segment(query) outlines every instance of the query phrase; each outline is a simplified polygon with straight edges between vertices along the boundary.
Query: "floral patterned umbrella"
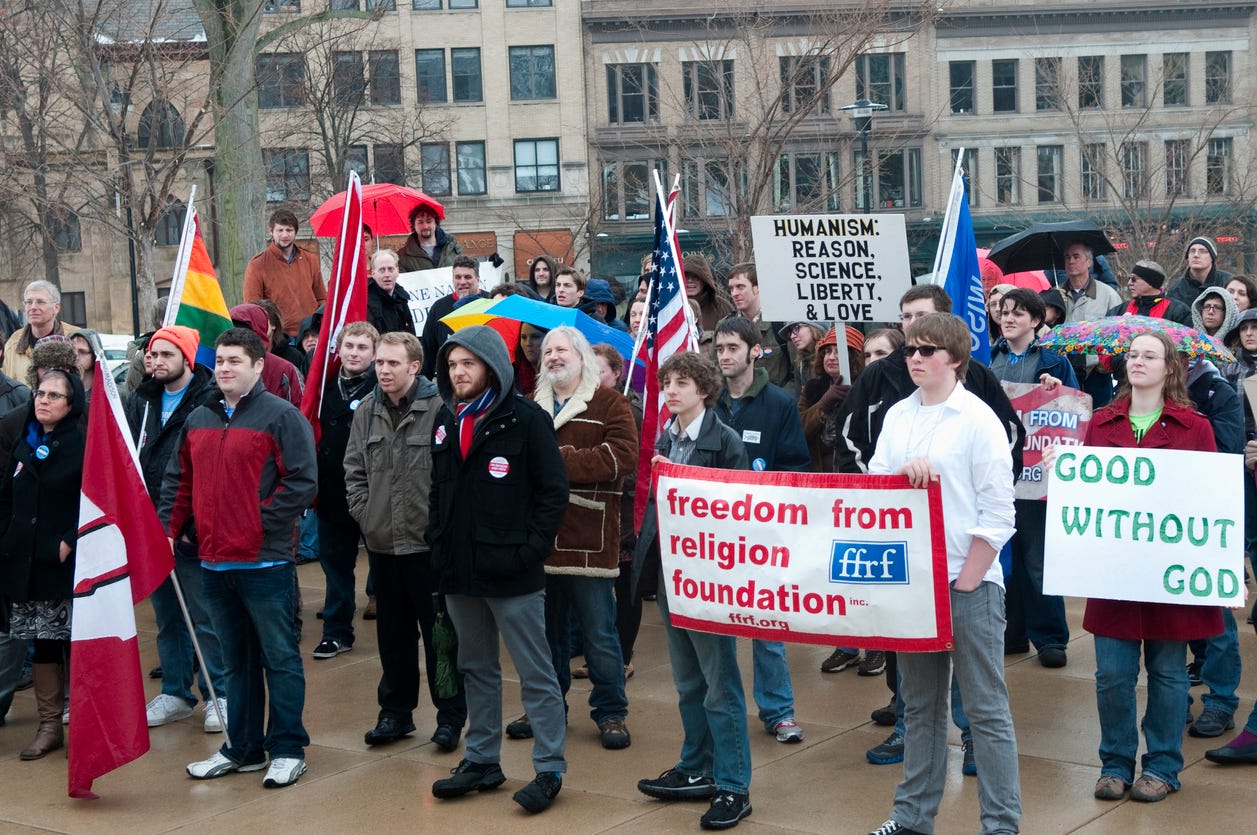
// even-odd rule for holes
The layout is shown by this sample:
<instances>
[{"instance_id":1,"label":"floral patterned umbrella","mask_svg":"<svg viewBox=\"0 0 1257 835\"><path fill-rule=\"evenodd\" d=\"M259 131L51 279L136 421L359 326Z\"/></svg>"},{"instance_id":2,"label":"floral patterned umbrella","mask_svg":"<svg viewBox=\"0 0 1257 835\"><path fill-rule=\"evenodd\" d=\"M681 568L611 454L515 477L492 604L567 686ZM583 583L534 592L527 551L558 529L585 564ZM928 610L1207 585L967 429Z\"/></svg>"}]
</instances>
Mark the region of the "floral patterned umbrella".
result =
<instances>
[{"instance_id":1,"label":"floral patterned umbrella","mask_svg":"<svg viewBox=\"0 0 1257 835\"><path fill-rule=\"evenodd\" d=\"M1214 338L1192 328L1163 319L1133 315L1123 315L1076 322L1058 326L1039 339L1039 345L1045 349L1064 354L1093 354L1103 357L1111 357L1126 353L1134 336L1153 331L1160 331L1168 335L1175 343L1179 352L1193 358L1202 357L1230 362L1235 360L1233 354Z\"/></svg>"}]
</instances>

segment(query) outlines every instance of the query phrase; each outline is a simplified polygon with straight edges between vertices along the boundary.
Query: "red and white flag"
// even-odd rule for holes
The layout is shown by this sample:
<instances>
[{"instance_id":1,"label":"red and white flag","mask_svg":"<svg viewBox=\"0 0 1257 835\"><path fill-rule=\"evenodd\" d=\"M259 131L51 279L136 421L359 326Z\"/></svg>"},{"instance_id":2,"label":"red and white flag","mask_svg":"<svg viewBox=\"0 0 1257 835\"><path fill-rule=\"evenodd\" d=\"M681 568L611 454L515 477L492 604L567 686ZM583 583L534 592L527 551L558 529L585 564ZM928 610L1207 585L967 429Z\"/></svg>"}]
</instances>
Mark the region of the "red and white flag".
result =
<instances>
[{"instance_id":1,"label":"red and white flag","mask_svg":"<svg viewBox=\"0 0 1257 835\"><path fill-rule=\"evenodd\" d=\"M345 324L356 321L365 321L367 317L367 262L362 240L362 187L358 174L350 171L341 228L335 247L332 273L317 344L312 358L300 409L311 423L316 443L321 439L320 419L323 394L327 382L340 372L340 360L336 347L338 334Z\"/></svg>"},{"instance_id":2,"label":"red and white flag","mask_svg":"<svg viewBox=\"0 0 1257 835\"><path fill-rule=\"evenodd\" d=\"M91 789L93 780L143 755L149 748L144 692L133 607L159 587L174 567L171 548L140 474L138 456L128 431L117 389L109 374L98 374L93 407L89 411L81 493L73 597L70 699L74 707L68 742L68 794L75 798L96 798ZM106 368L104 356L97 356L98 367Z\"/></svg>"}]
</instances>

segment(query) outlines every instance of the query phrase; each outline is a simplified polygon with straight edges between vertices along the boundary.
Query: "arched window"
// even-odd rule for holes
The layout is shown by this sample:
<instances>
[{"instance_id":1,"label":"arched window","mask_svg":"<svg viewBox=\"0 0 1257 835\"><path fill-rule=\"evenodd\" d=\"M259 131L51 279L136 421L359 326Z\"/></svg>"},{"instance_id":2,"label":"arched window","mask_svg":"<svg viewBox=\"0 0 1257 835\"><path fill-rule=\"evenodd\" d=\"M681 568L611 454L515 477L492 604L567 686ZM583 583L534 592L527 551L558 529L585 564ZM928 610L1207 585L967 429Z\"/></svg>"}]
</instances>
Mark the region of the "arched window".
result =
<instances>
[{"instance_id":1,"label":"arched window","mask_svg":"<svg viewBox=\"0 0 1257 835\"><path fill-rule=\"evenodd\" d=\"M156 99L149 103L141 114L137 132L138 147L174 148L181 147L186 130L185 125L177 109L164 100Z\"/></svg>"},{"instance_id":2,"label":"arched window","mask_svg":"<svg viewBox=\"0 0 1257 835\"><path fill-rule=\"evenodd\" d=\"M167 198L165 209L157 221L155 232L156 246L175 246L179 244L186 213L186 206L171 194Z\"/></svg>"}]
</instances>

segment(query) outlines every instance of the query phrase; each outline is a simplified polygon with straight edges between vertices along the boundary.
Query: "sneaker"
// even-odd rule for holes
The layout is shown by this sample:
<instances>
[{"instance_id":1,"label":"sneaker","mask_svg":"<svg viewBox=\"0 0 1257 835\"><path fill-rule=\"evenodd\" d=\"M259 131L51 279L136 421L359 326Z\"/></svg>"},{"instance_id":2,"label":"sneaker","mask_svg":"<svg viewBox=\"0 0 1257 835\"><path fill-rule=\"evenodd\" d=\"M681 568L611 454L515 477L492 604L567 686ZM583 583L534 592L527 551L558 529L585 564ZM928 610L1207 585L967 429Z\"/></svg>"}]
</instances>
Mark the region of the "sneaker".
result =
<instances>
[{"instance_id":1,"label":"sneaker","mask_svg":"<svg viewBox=\"0 0 1257 835\"><path fill-rule=\"evenodd\" d=\"M700 825L703 829L714 830L721 830L734 827L743 819L749 816L752 810L748 794L727 792L719 792L711 801L709 809L700 820Z\"/></svg>"},{"instance_id":2,"label":"sneaker","mask_svg":"<svg viewBox=\"0 0 1257 835\"><path fill-rule=\"evenodd\" d=\"M870 713L870 717L875 724L880 726L889 727L894 726L896 719L896 704L893 697L886 707L876 709Z\"/></svg>"},{"instance_id":3,"label":"sneaker","mask_svg":"<svg viewBox=\"0 0 1257 835\"><path fill-rule=\"evenodd\" d=\"M869 835L922 835L918 831L909 829L903 826L892 819L888 820Z\"/></svg>"},{"instance_id":4,"label":"sneaker","mask_svg":"<svg viewBox=\"0 0 1257 835\"><path fill-rule=\"evenodd\" d=\"M788 744L794 744L803 742L804 735L802 730L793 717L791 717L777 723L774 727L772 732L774 733L778 742Z\"/></svg>"},{"instance_id":5,"label":"sneaker","mask_svg":"<svg viewBox=\"0 0 1257 835\"><path fill-rule=\"evenodd\" d=\"M352 650L352 644L345 644L335 640L325 639L316 647L311 656L316 659L327 659L335 657L340 654Z\"/></svg>"},{"instance_id":6,"label":"sneaker","mask_svg":"<svg viewBox=\"0 0 1257 835\"><path fill-rule=\"evenodd\" d=\"M557 772L544 772L537 774L533 780L513 795L513 800L530 813L536 814L546 810L550 806L562 787L562 774Z\"/></svg>"},{"instance_id":7,"label":"sneaker","mask_svg":"<svg viewBox=\"0 0 1257 835\"><path fill-rule=\"evenodd\" d=\"M866 752L866 758L871 764L886 765L902 762L904 758L904 735L893 732L882 744L870 749Z\"/></svg>"},{"instance_id":8,"label":"sneaker","mask_svg":"<svg viewBox=\"0 0 1257 835\"><path fill-rule=\"evenodd\" d=\"M218 778L237 771L243 773L259 771L267 767L266 762L243 764L237 763L220 752L217 752L207 759L189 764L186 768L187 773L195 779L204 780Z\"/></svg>"},{"instance_id":9,"label":"sneaker","mask_svg":"<svg viewBox=\"0 0 1257 835\"><path fill-rule=\"evenodd\" d=\"M965 737L962 741L962 774L965 776L977 776L977 771L976 762L974 756L972 740Z\"/></svg>"},{"instance_id":10,"label":"sneaker","mask_svg":"<svg viewBox=\"0 0 1257 835\"><path fill-rule=\"evenodd\" d=\"M474 791L482 791L496 788L506 781L498 763L481 764L464 759L455 769L451 770L452 777L436 781L432 786L432 793L436 798L445 799L458 797Z\"/></svg>"},{"instance_id":11,"label":"sneaker","mask_svg":"<svg viewBox=\"0 0 1257 835\"><path fill-rule=\"evenodd\" d=\"M860 657L858 652L850 652L844 649L840 648L835 650L828 658L823 661L820 668L822 672L827 673L839 672L857 664L860 662Z\"/></svg>"},{"instance_id":12,"label":"sneaker","mask_svg":"<svg viewBox=\"0 0 1257 835\"><path fill-rule=\"evenodd\" d=\"M263 787L268 788L280 788L292 785L307 771L306 762L301 758L293 758L281 757L272 759L263 781Z\"/></svg>"},{"instance_id":13,"label":"sneaker","mask_svg":"<svg viewBox=\"0 0 1257 835\"><path fill-rule=\"evenodd\" d=\"M1159 779L1144 774L1138 778L1131 788L1130 798L1135 801L1149 803L1158 802L1165 799L1174 789L1167 783Z\"/></svg>"},{"instance_id":14,"label":"sneaker","mask_svg":"<svg viewBox=\"0 0 1257 835\"><path fill-rule=\"evenodd\" d=\"M673 768L664 772L657 778L640 780L637 784L638 790L646 795L657 799L669 800L707 799L716 796L717 790L714 780L710 777L686 775Z\"/></svg>"},{"instance_id":15,"label":"sneaker","mask_svg":"<svg viewBox=\"0 0 1257 835\"><path fill-rule=\"evenodd\" d=\"M227 717L227 699L220 697L216 700L218 708L217 712L211 702L206 702L203 707L205 714L203 729L205 733L222 733Z\"/></svg>"},{"instance_id":16,"label":"sneaker","mask_svg":"<svg viewBox=\"0 0 1257 835\"><path fill-rule=\"evenodd\" d=\"M1094 791L1094 797L1097 799L1114 801L1123 799L1129 786L1120 778L1110 775L1102 775L1097 781Z\"/></svg>"},{"instance_id":17,"label":"sneaker","mask_svg":"<svg viewBox=\"0 0 1257 835\"><path fill-rule=\"evenodd\" d=\"M506 728L506 734L509 739L529 739L533 738L533 732L527 714L525 714L518 719L509 723Z\"/></svg>"},{"instance_id":18,"label":"sneaker","mask_svg":"<svg viewBox=\"0 0 1257 835\"><path fill-rule=\"evenodd\" d=\"M70 705L68 697L66 698L61 717L61 724L64 726L68 725L70 721Z\"/></svg>"},{"instance_id":19,"label":"sneaker","mask_svg":"<svg viewBox=\"0 0 1257 835\"><path fill-rule=\"evenodd\" d=\"M1235 724L1231 715L1215 708L1205 707L1202 713L1188 729L1188 734L1194 737L1211 738L1220 736L1228 730L1233 729Z\"/></svg>"},{"instance_id":20,"label":"sneaker","mask_svg":"<svg viewBox=\"0 0 1257 835\"><path fill-rule=\"evenodd\" d=\"M631 737L625 723L625 717L619 716L609 718L597 723L600 734L600 739L602 747L609 750L619 750L631 746Z\"/></svg>"},{"instance_id":21,"label":"sneaker","mask_svg":"<svg viewBox=\"0 0 1257 835\"><path fill-rule=\"evenodd\" d=\"M886 663L884 651L866 651L865 655L858 668L858 675L863 676L874 676L881 675L885 670Z\"/></svg>"},{"instance_id":22,"label":"sneaker","mask_svg":"<svg viewBox=\"0 0 1257 835\"><path fill-rule=\"evenodd\" d=\"M1196 687L1204 685L1201 672L1203 667L1203 661L1193 661L1187 664L1187 672L1190 687Z\"/></svg>"},{"instance_id":23,"label":"sneaker","mask_svg":"<svg viewBox=\"0 0 1257 835\"><path fill-rule=\"evenodd\" d=\"M181 698L163 693L151 700L146 707L147 727L157 727L189 717L193 712L193 707Z\"/></svg>"}]
</instances>

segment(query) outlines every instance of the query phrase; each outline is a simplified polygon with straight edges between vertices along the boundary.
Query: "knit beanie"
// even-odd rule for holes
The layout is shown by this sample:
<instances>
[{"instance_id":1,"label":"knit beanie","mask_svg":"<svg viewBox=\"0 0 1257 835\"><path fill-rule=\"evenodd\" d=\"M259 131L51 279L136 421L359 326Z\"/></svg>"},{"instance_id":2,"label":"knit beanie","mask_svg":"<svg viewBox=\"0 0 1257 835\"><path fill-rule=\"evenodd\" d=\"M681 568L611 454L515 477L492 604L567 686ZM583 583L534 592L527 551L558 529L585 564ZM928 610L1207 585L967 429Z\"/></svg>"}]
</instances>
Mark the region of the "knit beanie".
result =
<instances>
[{"instance_id":1,"label":"knit beanie","mask_svg":"<svg viewBox=\"0 0 1257 835\"><path fill-rule=\"evenodd\" d=\"M1155 262L1144 260L1137 261L1131 271L1132 275L1140 278L1149 284L1157 288L1163 287L1166 277L1163 268Z\"/></svg>"},{"instance_id":2,"label":"knit beanie","mask_svg":"<svg viewBox=\"0 0 1257 835\"><path fill-rule=\"evenodd\" d=\"M158 329L151 338L147 349L151 351L153 342L159 339L167 340L176 346L183 355L189 367L195 365L197 351L199 346L199 332L189 327L181 325L169 325Z\"/></svg>"},{"instance_id":3,"label":"knit beanie","mask_svg":"<svg viewBox=\"0 0 1257 835\"><path fill-rule=\"evenodd\" d=\"M1202 236L1196 236L1188 244L1185 251L1190 249L1192 245L1199 244L1208 250L1212 261L1216 262L1217 258L1217 248L1215 242L1210 238Z\"/></svg>"}]
</instances>

